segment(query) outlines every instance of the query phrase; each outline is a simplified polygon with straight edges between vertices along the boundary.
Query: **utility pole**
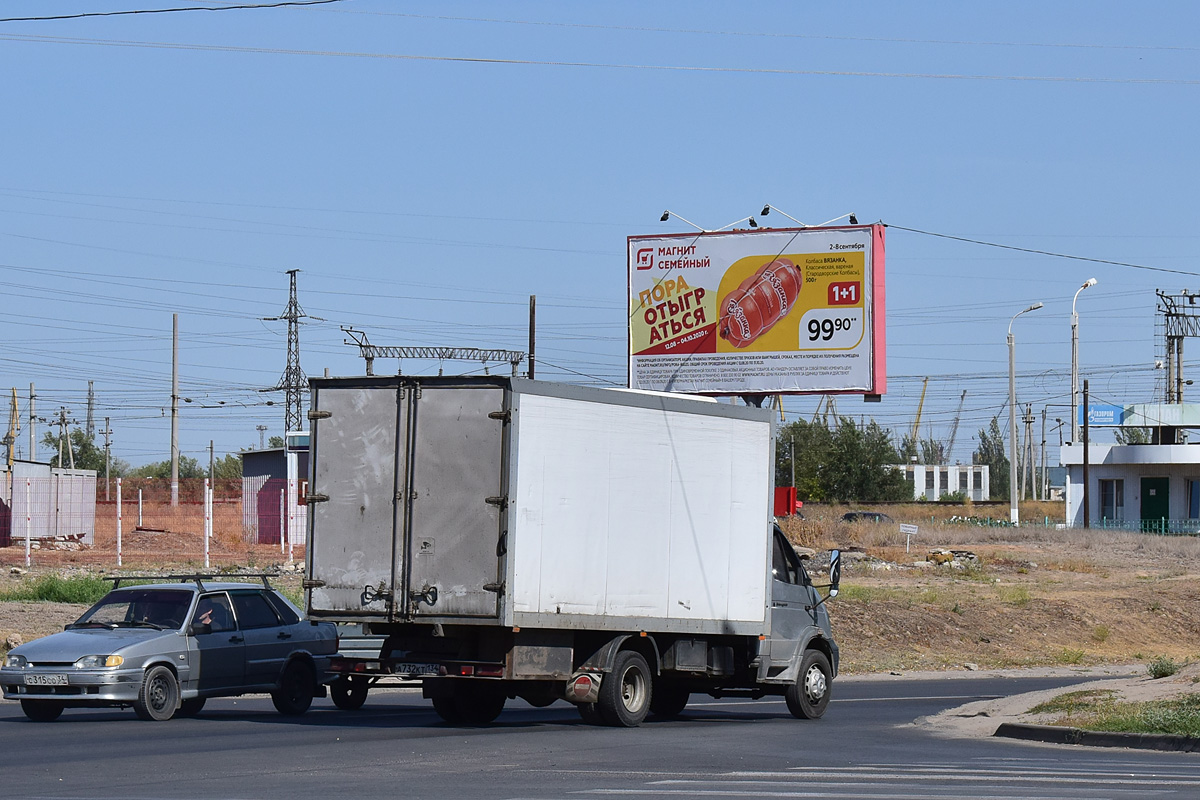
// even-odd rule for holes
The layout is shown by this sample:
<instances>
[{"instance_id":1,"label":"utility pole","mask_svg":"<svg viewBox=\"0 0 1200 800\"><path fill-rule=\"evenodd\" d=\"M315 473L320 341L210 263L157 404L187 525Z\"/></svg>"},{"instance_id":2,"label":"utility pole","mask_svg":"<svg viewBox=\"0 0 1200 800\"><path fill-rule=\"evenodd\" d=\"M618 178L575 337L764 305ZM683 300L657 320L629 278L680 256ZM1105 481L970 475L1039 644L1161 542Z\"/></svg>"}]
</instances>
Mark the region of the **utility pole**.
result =
<instances>
[{"instance_id":1,"label":"utility pole","mask_svg":"<svg viewBox=\"0 0 1200 800\"><path fill-rule=\"evenodd\" d=\"M1083 458L1083 489L1082 496L1084 529L1090 528L1089 488L1089 473L1090 465L1089 442L1089 384L1087 378L1083 382L1083 419L1082 430Z\"/></svg>"},{"instance_id":2,"label":"utility pole","mask_svg":"<svg viewBox=\"0 0 1200 800\"><path fill-rule=\"evenodd\" d=\"M535 355L536 321L536 295L530 295L529 307L528 356L528 370L527 375L530 380L535 380Z\"/></svg>"},{"instance_id":3,"label":"utility pole","mask_svg":"<svg viewBox=\"0 0 1200 800\"><path fill-rule=\"evenodd\" d=\"M89 440L94 439L95 432L94 419L95 396L94 393L94 381L88 380L88 395L86 418L86 433Z\"/></svg>"},{"instance_id":4,"label":"utility pole","mask_svg":"<svg viewBox=\"0 0 1200 800\"><path fill-rule=\"evenodd\" d=\"M1038 484L1040 491L1040 500L1048 500L1048 481L1046 469L1046 434L1047 410L1044 405L1042 413L1041 438L1041 479Z\"/></svg>"},{"instance_id":5,"label":"utility pole","mask_svg":"<svg viewBox=\"0 0 1200 800\"><path fill-rule=\"evenodd\" d=\"M11 474L14 461L14 454L16 446L20 423L17 396L15 386L12 390L10 409L10 415L8 431L3 441L7 448L7 452L6 459L8 470Z\"/></svg>"},{"instance_id":6,"label":"utility pole","mask_svg":"<svg viewBox=\"0 0 1200 800\"><path fill-rule=\"evenodd\" d=\"M110 496L110 473L111 451L111 434L110 417L105 417L105 428L103 432L105 439L105 500L109 502Z\"/></svg>"},{"instance_id":7,"label":"utility pole","mask_svg":"<svg viewBox=\"0 0 1200 800\"><path fill-rule=\"evenodd\" d=\"M210 460L209 475L210 485L214 485L213 482L215 478L214 463L215 465L214 452L214 441L210 439Z\"/></svg>"},{"instance_id":8,"label":"utility pole","mask_svg":"<svg viewBox=\"0 0 1200 800\"><path fill-rule=\"evenodd\" d=\"M260 424L255 427L260 437L260 450L265 449L265 433L268 429L268 426Z\"/></svg>"},{"instance_id":9,"label":"utility pole","mask_svg":"<svg viewBox=\"0 0 1200 800\"><path fill-rule=\"evenodd\" d=\"M1021 500L1025 500L1027 496L1026 489L1026 478L1028 474L1030 488L1035 483L1036 477L1032 432L1035 419L1033 414L1031 405L1027 405L1027 409L1022 419L1025 427L1024 446L1022 456Z\"/></svg>"},{"instance_id":10,"label":"utility pole","mask_svg":"<svg viewBox=\"0 0 1200 800\"><path fill-rule=\"evenodd\" d=\"M60 407L58 426L60 427L59 448L58 465L60 469L63 467L63 448L65 442L69 460L70 468L75 470L75 465L73 453L69 436L69 424L79 424L76 420L69 420L66 407Z\"/></svg>"},{"instance_id":11,"label":"utility pole","mask_svg":"<svg viewBox=\"0 0 1200 800\"><path fill-rule=\"evenodd\" d=\"M307 378L300 365L299 338L299 320L308 317L298 303L296 275L300 270L295 269L285 272L289 277L289 300L284 313L277 317L263 319L267 321L287 320L288 324L287 345L287 363L278 385L262 391L285 391L285 424L284 433L303 430L303 395L307 390Z\"/></svg>"},{"instance_id":12,"label":"utility pole","mask_svg":"<svg viewBox=\"0 0 1200 800\"><path fill-rule=\"evenodd\" d=\"M178 507L179 499L179 445L178 422L179 386L178 375L178 314L172 314L172 368L170 449L171 453L171 507Z\"/></svg>"},{"instance_id":13,"label":"utility pole","mask_svg":"<svg viewBox=\"0 0 1200 800\"><path fill-rule=\"evenodd\" d=\"M29 424L28 428L30 460L36 463L37 457L36 425L35 404L36 396L34 383L31 382L29 394Z\"/></svg>"}]
</instances>

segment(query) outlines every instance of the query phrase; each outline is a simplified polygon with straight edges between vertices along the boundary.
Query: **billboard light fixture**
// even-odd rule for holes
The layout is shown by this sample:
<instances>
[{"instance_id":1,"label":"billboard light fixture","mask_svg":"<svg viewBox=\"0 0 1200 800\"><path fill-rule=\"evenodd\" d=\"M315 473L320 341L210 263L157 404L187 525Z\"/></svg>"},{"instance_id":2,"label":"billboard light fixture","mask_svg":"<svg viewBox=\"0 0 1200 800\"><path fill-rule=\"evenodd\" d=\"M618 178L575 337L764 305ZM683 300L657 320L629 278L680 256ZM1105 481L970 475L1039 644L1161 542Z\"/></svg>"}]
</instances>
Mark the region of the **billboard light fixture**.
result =
<instances>
[{"instance_id":1,"label":"billboard light fixture","mask_svg":"<svg viewBox=\"0 0 1200 800\"><path fill-rule=\"evenodd\" d=\"M803 222L781 210L769 204L765 204L760 212L760 216L767 216L773 210L781 214L802 227L823 227L847 217L850 224L855 225L859 225L855 212L841 215L815 226L811 226Z\"/></svg>"},{"instance_id":2,"label":"billboard light fixture","mask_svg":"<svg viewBox=\"0 0 1200 800\"><path fill-rule=\"evenodd\" d=\"M673 212L665 210L660 218L660 222L666 222L672 216L689 225L695 228L702 233L710 233L710 231Z\"/></svg>"},{"instance_id":3,"label":"billboard light fixture","mask_svg":"<svg viewBox=\"0 0 1200 800\"><path fill-rule=\"evenodd\" d=\"M760 214L762 216L766 216L773 210L786 217L802 227L810 227L810 226L787 213L769 204L765 204Z\"/></svg>"},{"instance_id":4,"label":"billboard light fixture","mask_svg":"<svg viewBox=\"0 0 1200 800\"><path fill-rule=\"evenodd\" d=\"M743 218L717 229L714 232L722 231L733 227L743 222L748 222L751 228L757 228L758 224L753 216L748 216L750 217Z\"/></svg>"}]
</instances>

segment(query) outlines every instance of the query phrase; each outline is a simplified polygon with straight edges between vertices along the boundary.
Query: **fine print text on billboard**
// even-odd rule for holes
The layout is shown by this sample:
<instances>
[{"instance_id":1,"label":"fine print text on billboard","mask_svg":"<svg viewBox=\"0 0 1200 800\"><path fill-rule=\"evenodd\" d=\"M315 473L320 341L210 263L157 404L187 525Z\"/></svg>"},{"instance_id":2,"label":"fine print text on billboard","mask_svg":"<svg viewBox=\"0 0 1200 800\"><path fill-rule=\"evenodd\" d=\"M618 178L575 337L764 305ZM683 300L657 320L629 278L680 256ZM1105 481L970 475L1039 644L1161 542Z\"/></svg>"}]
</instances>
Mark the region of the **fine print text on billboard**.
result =
<instances>
[{"instance_id":1,"label":"fine print text on billboard","mask_svg":"<svg viewBox=\"0 0 1200 800\"><path fill-rule=\"evenodd\" d=\"M629 385L633 388L690 393L721 394L855 392L881 395L885 390L884 306L884 226L871 225L828 228L775 229L629 238Z\"/></svg>"}]
</instances>

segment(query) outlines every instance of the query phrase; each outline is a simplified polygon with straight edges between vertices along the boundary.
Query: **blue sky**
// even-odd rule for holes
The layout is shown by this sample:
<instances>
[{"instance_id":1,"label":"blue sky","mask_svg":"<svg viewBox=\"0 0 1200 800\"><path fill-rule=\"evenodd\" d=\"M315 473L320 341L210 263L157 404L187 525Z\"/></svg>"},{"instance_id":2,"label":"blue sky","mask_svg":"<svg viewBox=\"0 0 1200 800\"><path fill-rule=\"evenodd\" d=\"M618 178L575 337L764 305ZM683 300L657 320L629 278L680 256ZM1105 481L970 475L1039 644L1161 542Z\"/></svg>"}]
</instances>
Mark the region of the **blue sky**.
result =
<instances>
[{"instance_id":1,"label":"blue sky","mask_svg":"<svg viewBox=\"0 0 1200 800\"><path fill-rule=\"evenodd\" d=\"M1200 7L1192 3L815 3L417 3L347 0L321 6L0 23L0 147L0 286L0 388L17 387L23 416L30 382L37 384L39 416L65 406L82 422L88 381L95 381L97 418L112 417L114 454L136 465L169 457L170 314L181 315L182 451L203 461L211 438L219 455L258 443L257 424L282 433L282 396L257 391L276 384L285 366L286 326L261 320L284 311L288 269L299 269L300 304L315 319L301 329L302 366L308 374L361 375L362 363L338 326L364 329L374 343L526 349L528 295L538 295L538 378L620 386L625 380L625 236L687 230L658 220L664 207L711 229L773 206L812 224L852 211L863 221L888 223L888 392L879 406L840 397L840 413L870 416L900 432L911 427L924 377L930 378L920 432L945 438L967 390L954 459L968 461L976 434L1007 399L1006 330L1011 316L1036 300L1046 307L1016 320L1019 401L1067 418L1071 297L1084 279L1099 278L1079 299L1081 368L1096 402L1149 402L1162 396L1154 328L1155 290L1200 289L1196 279ZM7 0L0 17L224 3L138 3ZM1147 267L1114 266L959 242L902 228ZM815 398L787 398L788 417L812 414ZM437 372L438 363L404 362L406 372Z\"/></svg>"}]
</instances>

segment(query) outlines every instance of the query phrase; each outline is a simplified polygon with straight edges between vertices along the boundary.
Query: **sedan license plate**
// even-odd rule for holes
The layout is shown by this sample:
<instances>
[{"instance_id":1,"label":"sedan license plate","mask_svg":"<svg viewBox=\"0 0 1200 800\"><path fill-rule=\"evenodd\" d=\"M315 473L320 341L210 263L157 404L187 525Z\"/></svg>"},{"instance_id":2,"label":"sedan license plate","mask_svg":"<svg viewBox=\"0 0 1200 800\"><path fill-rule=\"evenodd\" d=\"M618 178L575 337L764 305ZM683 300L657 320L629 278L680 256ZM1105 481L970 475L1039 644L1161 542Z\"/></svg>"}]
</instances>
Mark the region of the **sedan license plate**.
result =
<instances>
[{"instance_id":1,"label":"sedan license plate","mask_svg":"<svg viewBox=\"0 0 1200 800\"><path fill-rule=\"evenodd\" d=\"M40 686L68 685L68 679L66 674L27 674L24 677L24 685L42 685Z\"/></svg>"},{"instance_id":2,"label":"sedan license plate","mask_svg":"<svg viewBox=\"0 0 1200 800\"><path fill-rule=\"evenodd\" d=\"M402 675L430 675L434 676L439 675L440 671L439 665L428 663L398 663L393 666L392 670L393 674Z\"/></svg>"}]
</instances>

